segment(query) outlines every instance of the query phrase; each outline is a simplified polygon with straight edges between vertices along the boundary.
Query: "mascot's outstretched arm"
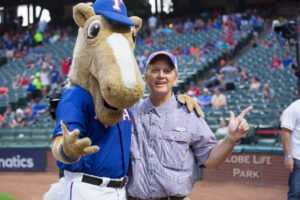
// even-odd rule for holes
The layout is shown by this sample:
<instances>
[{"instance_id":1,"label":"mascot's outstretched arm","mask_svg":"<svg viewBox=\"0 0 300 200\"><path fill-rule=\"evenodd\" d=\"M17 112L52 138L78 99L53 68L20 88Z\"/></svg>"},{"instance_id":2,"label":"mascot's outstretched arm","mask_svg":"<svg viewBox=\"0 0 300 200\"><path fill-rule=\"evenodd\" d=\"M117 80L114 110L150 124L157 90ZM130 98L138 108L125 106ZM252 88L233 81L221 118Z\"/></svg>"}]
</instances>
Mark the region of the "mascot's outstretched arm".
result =
<instances>
[{"instance_id":1,"label":"mascot's outstretched arm","mask_svg":"<svg viewBox=\"0 0 300 200\"><path fill-rule=\"evenodd\" d=\"M55 137L53 141L51 146L54 157L58 160L64 163L69 164L73 163L77 161L83 156L87 154L97 153L95 152L99 151L99 147L97 146L91 146L91 140L88 138L78 139L80 132L78 129L73 130L75 131L70 132L65 123L62 120L61 125L63 132L63 136L61 136Z\"/></svg>"}]
</instances>

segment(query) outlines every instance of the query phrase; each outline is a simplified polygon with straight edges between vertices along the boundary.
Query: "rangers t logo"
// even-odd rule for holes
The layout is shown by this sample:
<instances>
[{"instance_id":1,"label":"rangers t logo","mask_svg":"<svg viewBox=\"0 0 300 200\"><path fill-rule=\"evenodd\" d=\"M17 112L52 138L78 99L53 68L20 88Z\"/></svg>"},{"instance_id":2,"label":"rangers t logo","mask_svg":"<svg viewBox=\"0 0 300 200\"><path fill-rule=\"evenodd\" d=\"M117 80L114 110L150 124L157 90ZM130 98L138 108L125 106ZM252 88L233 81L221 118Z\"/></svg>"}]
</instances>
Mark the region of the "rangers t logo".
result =
<instances>
[{"instance_id":1,"label":"rangers t logo","mask_svg":"<svg viewBox=\"0 0 300 200\"><path fill-rule=\"evenodd\" d=\"M123 1L124 0L113 0L114 2L113 9L118 10L116 11L121 11L120 4L124 4Z\"/></svg>"}]
</instances>

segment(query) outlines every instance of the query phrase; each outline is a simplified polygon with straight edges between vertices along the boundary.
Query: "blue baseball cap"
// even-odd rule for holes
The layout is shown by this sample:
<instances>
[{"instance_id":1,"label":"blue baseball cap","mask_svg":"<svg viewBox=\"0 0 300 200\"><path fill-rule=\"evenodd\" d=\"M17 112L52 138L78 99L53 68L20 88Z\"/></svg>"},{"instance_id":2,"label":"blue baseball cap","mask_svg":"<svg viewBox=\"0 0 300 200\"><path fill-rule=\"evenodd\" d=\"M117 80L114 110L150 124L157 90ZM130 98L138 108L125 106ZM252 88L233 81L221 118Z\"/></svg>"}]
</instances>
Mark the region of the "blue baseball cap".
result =
<instances>
[{"instance_id":1,"label":"blue baseball cap","mask_svg":"<svg viewBox=\"0 0 300 200\"><path fill-rule=\"evenodd\" d=\"M123 0L96 0L93 5L94 10L97 15L101 15L105 17L107 20L119 23L130 26L134 26L136 25L134 21L130 19L127 15L127 10L125 4Z\"/></svg>"},{"instance_id":2,"label":"blue baseball cap","mask_svg":"<svg viewBox=\"0 0 300 200\"><path fill-rule=\"evenodd\" d=\"M173 65L174 68L177 73L178 70L177 61L176 57L172 54L166 51L159 51L152 53L149 57L147 61L146 66L148 66L154 59L156 57L159 55L163 55L167 57L168 59L169 57L169 59Z\"/></svg>"}]
</instances>

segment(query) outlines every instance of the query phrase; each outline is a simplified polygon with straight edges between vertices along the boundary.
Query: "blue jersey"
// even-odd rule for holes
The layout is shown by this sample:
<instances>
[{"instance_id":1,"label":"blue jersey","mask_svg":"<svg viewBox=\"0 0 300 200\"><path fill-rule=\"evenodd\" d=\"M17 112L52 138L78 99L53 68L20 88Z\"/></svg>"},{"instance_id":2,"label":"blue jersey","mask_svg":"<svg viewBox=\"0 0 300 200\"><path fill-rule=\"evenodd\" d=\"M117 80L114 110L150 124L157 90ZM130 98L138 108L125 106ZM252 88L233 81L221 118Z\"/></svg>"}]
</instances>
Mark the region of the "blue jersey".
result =
<instances>
[{"instance_id":1,"label":"blue jersey","mask_svg":"<svg viewBox=\"0 0 300 200\"><path fill-rule=\"evenodd\" d=\"M116 125L106 127L96 119L96 117L93 98L90 93L79 86L75 85L64 91L56 111L56 126L53 133L53 138L58 135L62 135L62 131L60 121L63 120L67 125L70 131L76 129L80 130L79 138L89 137L92 141L92 145L96 145L100 147L100 150L96 153L84 156L77 162L73 164L65 164L57 160L58 167L62 170L67 170L73 172L81 172L92 175L111 178L119 178L124 176L127 174L129 162L129 154L131 138L131 129L132 123L130 120L130 113L126 110L124 110L123 120Z\"/></svg>"}]
</instances>

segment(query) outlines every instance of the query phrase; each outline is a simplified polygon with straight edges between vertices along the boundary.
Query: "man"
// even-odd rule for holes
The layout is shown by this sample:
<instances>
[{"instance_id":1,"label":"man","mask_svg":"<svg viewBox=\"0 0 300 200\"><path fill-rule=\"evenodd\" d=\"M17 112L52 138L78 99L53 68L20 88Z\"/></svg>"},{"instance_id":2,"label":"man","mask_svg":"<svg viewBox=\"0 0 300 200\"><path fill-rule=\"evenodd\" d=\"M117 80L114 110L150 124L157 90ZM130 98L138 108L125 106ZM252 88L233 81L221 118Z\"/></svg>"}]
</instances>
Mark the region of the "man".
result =
<instances>
[{"instance_id":1,"label":"man","mask_svg":"<svg viewBox=\"0 0 300 200\"><path fill-rule=\"evenodd\" d=\"M209 92L210 91L206 88L203 89L203 94L198 97L199 105L200 105L202 109L206 109L211 106L212 96Z\"/></svg>"},{"instance_id":2,"label":"man","mask_svg":"<svg viewBox=\"0 0 300 200\"><path fill-rule=\"evenodd\" d=\"M212 97L211 104L212 102L212 107L216 109L223 108L221 107L226 107L227 105L227 100L226 96L222 93L221 92L218 88L215 88L214 91L214 95Z\"/></svg>"},{"instance_id":3,"label":"man","mask_svg":"<svg viewBox=\"0 0 300 200\"><path fill-rule=\"evenodd\" d=\"M224 74L224 80L225 90L229 91L231 90L235 90L235 80L236 80L238 75L238 71L237 68L232 65L232 62L231 64L224 66L220 71L220 73Z\"/></svg>"},{"instance_id":4,"label":"man","mask_svg":"<svg viewBox=\"0 0 300 200\"><path fill-rule=\"evenodd\" d=\"M214 135L206 123L203 118L198 118L195 113L189 113L184 106L177 102L172 90L178 79L176 57L167 52L162 51L151 54L148 60L145 79L150 89L150 96L145 100L137 104L132 108L133 122L135 128L132 135L131 152L131 164L132 170L129 174L129 181L127 189L129 200L150 199L167 199L171 200L188 199L187 195L191 192L196 178L196 170L195 166L212 168L218 166L226 159L240 139L246 135L249 127L244 117L252 108L250 107L245 110L237 117L231 111L231 118L228 129L229 133L224 140L218 144Z\"/></svg>"},{"instance_id":5,"label":"man","mask_svg":"<svg viewBox=\"0 0 300 200\"><path fill-rule=\"evenodd\" d=\"M283 141L285 157L284 157L286 169L290 172L288 186L289 184L288 200L300 200L300 100L297 100L290 105L283 113L281 119L281 125L283 136Z\"/></svg>"}]
</instances>

